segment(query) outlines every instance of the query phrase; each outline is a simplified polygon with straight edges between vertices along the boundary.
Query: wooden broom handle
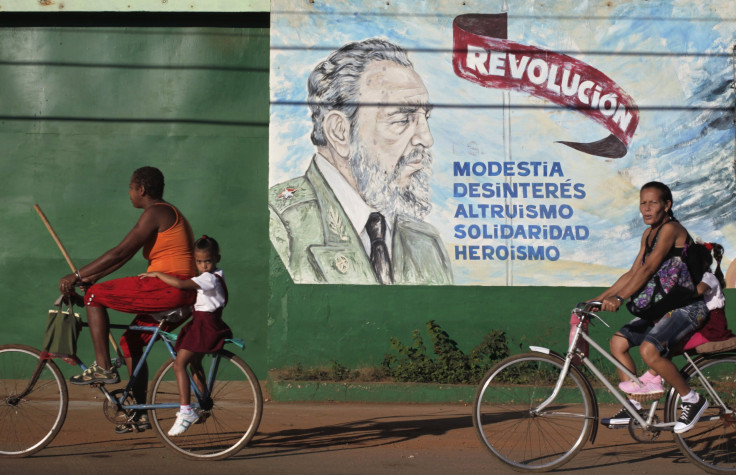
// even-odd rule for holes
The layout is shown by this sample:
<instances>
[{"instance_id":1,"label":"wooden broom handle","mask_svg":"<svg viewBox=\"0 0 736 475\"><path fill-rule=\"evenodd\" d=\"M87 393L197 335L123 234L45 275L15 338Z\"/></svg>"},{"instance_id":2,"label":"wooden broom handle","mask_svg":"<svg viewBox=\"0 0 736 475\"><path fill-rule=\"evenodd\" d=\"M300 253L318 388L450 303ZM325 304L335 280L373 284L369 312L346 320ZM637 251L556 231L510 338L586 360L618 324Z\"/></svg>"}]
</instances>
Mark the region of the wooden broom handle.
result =
<instances>
[{"instance_id":1,"label":"wooden broom handle","mask_svg":"<svg viewBox=\"0 0 736 475\"><path fill-rule=\"evenodd\" d=\"M74 265L68 253L45 215L38 204L34 204L34 208L39 215L54 240L62 253L73 273L77 273L78 271Z\"/></svg>"},{"instance_id":2,"label":"wooden broom handle","mask_svg":"<svg viewBox=\"0 0 736 475\"><path fill-rule=\"evenodd\" d=\"M54 240L62 253L73 273L76 273L79 278L78 269L74 265L69 255L49 221L38 204L34 204L34 209L39 215ZM110 332L108 334L109 339L119 356L123 356L115 340Z\"/></svg>"}]
</instances>

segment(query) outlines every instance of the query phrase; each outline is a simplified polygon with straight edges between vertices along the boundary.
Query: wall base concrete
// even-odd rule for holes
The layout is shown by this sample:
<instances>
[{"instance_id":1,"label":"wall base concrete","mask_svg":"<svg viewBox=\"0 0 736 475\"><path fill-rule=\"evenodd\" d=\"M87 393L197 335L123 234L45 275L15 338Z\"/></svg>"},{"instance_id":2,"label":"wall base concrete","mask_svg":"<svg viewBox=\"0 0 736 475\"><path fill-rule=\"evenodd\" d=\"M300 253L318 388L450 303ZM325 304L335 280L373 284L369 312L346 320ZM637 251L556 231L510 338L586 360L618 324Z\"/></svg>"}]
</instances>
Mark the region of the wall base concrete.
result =
<instances>
[{"instance_id":1,"label":"wall base concrete","mask_svg":"<svg viewBox=\"0 0 736 475\"><path fill-rule=\"evenodd\" d=\"M277 402L295 402L299 401L314 402L331 402L412 403L449 403L472 404L477 390L477 385L376 382L339 382L283 380L279 382L269 378L265 383L265 389L271 400ZM596 396L599 403L616 403L615 398L605 389L596 389ZM513 386L504 391L499 393L499 400L508 401L514 399L514 393Z\"/></svg>"}]
</instances>

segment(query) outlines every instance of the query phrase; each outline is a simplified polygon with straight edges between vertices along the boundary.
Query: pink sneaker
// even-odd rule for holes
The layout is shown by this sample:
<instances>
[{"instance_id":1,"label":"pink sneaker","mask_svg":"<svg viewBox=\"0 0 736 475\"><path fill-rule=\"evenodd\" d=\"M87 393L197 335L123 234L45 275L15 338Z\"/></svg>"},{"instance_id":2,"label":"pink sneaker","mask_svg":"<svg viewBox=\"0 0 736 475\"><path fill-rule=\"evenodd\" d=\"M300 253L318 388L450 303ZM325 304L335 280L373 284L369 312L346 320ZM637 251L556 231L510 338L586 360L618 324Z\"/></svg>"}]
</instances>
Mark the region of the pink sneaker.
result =
<instances>
[{"instance_id":1,"label":"pink sneaker","mask_svg":"<svg viewBox=\"0 0 736 475\"><path fill-rule=\"evenodd\" d=\"M662 381L660 376L654 376L651 372L647 371L638 378L640 382L644 385L651 382L661 385ZM626 393L631 393L639 389L641 386L632 380L623 382L619 383L619 388Z\"/></svg>"},{"instance_id":2,"label":"pink sneaker","mask_svg":"<svg viewBox=\"0 0 736 475\"><path fill-rule=\"evenodd\" d=\"M630 380L628 381L622 382L618 385L621 390L626 393L630 393L634 391L640 387L639 383L638 385L634 380Z\"/></svg>"},{"instance_id":3,"label":"pink sneaker","mask_svg":"<svg viewBox=\"0 0 736 475\"><path fill-rule=\"evenodd\" d=\"M642 381L643 385L631 391L625 391L630 399L640 402L644 402L659 399L664 396L665 391L662 382L661 377L657 377L645 383Z\"/></svg>"}]
</instances>

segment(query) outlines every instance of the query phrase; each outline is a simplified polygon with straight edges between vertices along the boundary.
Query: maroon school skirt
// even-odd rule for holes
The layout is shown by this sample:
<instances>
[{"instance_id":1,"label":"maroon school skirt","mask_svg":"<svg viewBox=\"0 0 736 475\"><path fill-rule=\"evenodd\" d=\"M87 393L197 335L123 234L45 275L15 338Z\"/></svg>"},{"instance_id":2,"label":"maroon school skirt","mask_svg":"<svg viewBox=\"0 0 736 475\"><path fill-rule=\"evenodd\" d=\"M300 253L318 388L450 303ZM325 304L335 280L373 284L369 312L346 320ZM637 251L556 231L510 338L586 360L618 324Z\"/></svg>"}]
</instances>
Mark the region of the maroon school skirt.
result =
<instances>
[{"instance_id":1,"label":"maroon school skirt","mask_svg":"<svg viewBox=\"0 0 736 475\"><path fill-rule=\"evenodd\" d=\"M703 328L700 329L700 333L709 341L723 341L735 336L728 327L724 308L718 308L710 311L709 314L709 319L706 323Z\"/></svg>"},{"instance_id":2,"label":"maroon school skirt","mask_svg":"<svg viewBox=\"0 0 736 475\"><path fill-rule=\"evenodd\" d=\"M175 346L175 350L183 349L198 353L213 353L223 348L225 338L232 338L232 332L228 325L223 322L222 317L222 307L215 312L193 311L192 320L183 327L178 335Z\"/></svg>"}]
</instances>

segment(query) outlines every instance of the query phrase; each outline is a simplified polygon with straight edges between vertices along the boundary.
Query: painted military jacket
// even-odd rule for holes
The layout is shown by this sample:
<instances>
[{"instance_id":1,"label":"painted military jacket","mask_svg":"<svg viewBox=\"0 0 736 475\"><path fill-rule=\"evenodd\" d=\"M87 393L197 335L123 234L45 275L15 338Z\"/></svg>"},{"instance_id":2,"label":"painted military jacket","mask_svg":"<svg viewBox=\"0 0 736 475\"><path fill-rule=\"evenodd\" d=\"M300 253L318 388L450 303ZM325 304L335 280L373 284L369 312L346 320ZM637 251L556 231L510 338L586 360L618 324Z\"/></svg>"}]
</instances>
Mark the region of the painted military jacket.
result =
<instances>
[{"instance_id":1,"label":"painted military jacket","mask_svg":"<svg viewBox=\"0 0 736 475\"><path fill-rule=\"evenodd\" d=\"M271 241L296 283L379 284L361 240L334 194L317 167L313 160L305 175L274 186L269 191L270 229ZM447 285L454 283L449 256L435 228L427 223L398 216L393 226L392 249L392 262L395 284Z\"/></svg>"}]
</instances>

